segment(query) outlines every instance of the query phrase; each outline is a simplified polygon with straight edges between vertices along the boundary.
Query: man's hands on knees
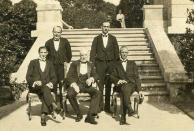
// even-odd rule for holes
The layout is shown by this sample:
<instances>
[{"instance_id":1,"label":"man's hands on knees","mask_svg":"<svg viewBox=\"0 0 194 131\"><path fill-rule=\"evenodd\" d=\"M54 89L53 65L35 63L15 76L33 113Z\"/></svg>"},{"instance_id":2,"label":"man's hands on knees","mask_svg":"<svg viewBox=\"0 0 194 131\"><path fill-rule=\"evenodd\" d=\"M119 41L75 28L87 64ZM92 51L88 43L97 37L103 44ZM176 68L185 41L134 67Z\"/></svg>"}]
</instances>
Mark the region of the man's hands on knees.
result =
<instances>
[{"instance_id":1,"label":"man's hands on knees","mask_svg":"<svg viewBox=\"0 0 194 131\"><path fill-rule=\"evenodd\" d=\"M71 84L70 87L74 88L74 89L78 94L80 91L79 87L75 82Z\"/></svg>"},{"instance_id":2,"label":"man's hands on knees","mask_svg":"<svg viewBox=\"0 0 194 131\"><path fill-rule=\"evenodd\" d=\"M33 87L38 86L42 86L42 82L40 81L35 81L32 86Z\"/></svg>"},{"instance_id":3,"label":"man's hands on knees","mask_svg":"<svg viewBox=\"0 0 194 131\"><path fill-rule=\"evenodd\" d=\"M50 82L45 85L51 89L53 89L53 84Z\"/></svg>"},{"instance_id":4,"label":"man's hands on knees","mask_svg":"<svg viewBox=\"0 0 194 131\"><path fill-rule=\"evenodd\" d=\"M91 84L94 83L94 79L95 78L91 77L87 79L86 82L87 85L89 86L93 85Z\"/></svg>"},{"instance_id":5,"label":"man's hands on knees","mask_svg":"<svg viewBox=\"0 0 194 131\"><path fill-rule=\"evenodd\" d=\"M118 85L127 83L127 81L123 80L119 80L117 83Z\"/></svg>"}]
</instances>

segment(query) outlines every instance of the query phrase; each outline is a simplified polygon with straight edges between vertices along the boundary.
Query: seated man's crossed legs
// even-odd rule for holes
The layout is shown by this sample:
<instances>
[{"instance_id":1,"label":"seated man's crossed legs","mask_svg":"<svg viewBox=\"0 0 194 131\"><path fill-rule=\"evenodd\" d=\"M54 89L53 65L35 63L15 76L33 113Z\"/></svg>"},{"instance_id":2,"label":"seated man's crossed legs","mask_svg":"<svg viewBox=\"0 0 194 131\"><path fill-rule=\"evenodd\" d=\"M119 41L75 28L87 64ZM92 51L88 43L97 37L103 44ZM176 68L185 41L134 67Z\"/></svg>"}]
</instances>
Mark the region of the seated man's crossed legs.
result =
<instances>
[{"instance_id":1,"label":"seated man's crossed legs","mask_svg":"<svg viewBox=\"0 0 194 131\"><path fill-rule=\"evenodd\" d=\"M51 93L51 89L47 86L46 85L44 86L38 86L32 87L30 88L30 92L35 93L38 95L42 103L41 110L41 123L43 126L46 125L45 119L46 115L51 113L52 111L53 113L53 109L58 115L62 110L61 111L60 107L58 107Z\"/></svg>"}]
</instances>

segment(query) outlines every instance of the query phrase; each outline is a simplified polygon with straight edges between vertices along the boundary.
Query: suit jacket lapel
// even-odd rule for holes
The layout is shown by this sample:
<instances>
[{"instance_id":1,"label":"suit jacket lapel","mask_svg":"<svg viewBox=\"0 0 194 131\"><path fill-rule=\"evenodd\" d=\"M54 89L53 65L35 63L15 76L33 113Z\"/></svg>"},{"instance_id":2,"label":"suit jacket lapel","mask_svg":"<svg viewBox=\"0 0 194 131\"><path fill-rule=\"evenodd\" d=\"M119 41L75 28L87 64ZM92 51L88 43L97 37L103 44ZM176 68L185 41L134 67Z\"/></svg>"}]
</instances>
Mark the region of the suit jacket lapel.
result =
<instances>
[{"instance_id":1,"label":"suit jacket lapel","mask_svg":"<svg viewBox=\"0 0 194 131\"><path fill-rule=\"evenodd\" d=\"M77 72L79 78L80 75L80 61L78 61L77 66Z\"/></svg>"},{"instance_id":2,"label":"suit jacket lapel","mask_svg":"<svg viewBox=\"0 0 194 131\"><path fill-rule=\"evenodd\" d=\"M108 48L111 44L111 40L112 40L110 35L108 35L108 39L106 48L104 49L108 49Z\"/></svg>"},{"instance_id":3,"label":"suit jacket lapel","mask_svg":"<svg viewBox=\"0 0 194 131\"><path fill-rule=\"evenodd\" d=\"M105 49L103 41L102 34L100 34L99 37L99 44L100 42L103 50L104 52L105 50Z\"/></svg>"},{"instance_id":4,"label":"suit jacket lapel","mask_svg":"<svg viewBox=\"0 0 194 131\"><path fill-rule=\"evenodd\" d=\"M38 59L37 58L36 63L35 65L38 70L39 74L40 73L42 72L40 67L40 63Z\"/></svg>"},{"instance_id":5,"label":"suit jacket lapel","mask_svg":"<svg viewBox=\"0 0 194 131\"><path fill-rule=\"evenodd\" d=\"M87 70L88 78L90 78L91 70L91 65L88 61L87 64Z\"/></svg>"}]
</instances>

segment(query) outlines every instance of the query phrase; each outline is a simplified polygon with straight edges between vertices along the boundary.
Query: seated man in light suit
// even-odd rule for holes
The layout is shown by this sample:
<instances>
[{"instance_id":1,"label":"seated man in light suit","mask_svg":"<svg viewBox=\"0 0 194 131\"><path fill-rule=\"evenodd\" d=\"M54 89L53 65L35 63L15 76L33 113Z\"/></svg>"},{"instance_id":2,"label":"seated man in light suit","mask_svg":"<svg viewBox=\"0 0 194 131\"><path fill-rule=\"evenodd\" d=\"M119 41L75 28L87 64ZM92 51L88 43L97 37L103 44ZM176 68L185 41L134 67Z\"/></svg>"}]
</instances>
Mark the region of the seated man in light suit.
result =
<instances>
[{"instance_id":1,"label":"seated man in light suit","mask_svg":"<svg viewBox=\"0 0 194 131\"><path fill-rule=\"evenodd\" d=\"M120 93L121 99L121 116L120 125L122 125L126 124L126 113L128 109L128 112L129 116L134 114L134 112L131 106L130 96L131 96L134 91L137 91L139 94L139 85L138 72L137 67L134 61L130 60L127 60L128 53L128 49L126 46L122 46L120 49L120 61L117 62L113 71L110 76L112 81L116 86L117 89L116 90Z\"/></svg>"},{"instance_id":2,"label":"seated man in light suit","mask_svg":"<svg viewBox=\"0 0 194 131\"><path fill-rule=\"evenodd\" d=\"M39 48L39 59L37 59L31 60L29 65L28 68L26 76L27 83L29 84L29 88L30 92L38 94L38 95L42 102L41 115L41 124L42 126L46 126L46 120L45 118L47 114L52 112L52 110L55 110L57 114L61 112L61 111L60 107L57 107L57 106L52 95L51 94L51 90L54 90L54 86L56 83L57 79L55 73L54 68L52 63L46 59L48 52L45 46Z\"/></svg>"},{"instance_id":3,"label":"seated man in light suit","mask_svg":"<svg viewBox=\"0 0 194 131\"><path fill-rule=\"evenodd\" d=\"M83 49L83 50L80 51L80 60L79 60L72 62L71 67L70 65L69 71L67 75L67 78L69 82L70 86L67 92L67 97L74 110L77 115L76 122L79 122L83 117L80 110L79 106L77 102L76 95L79 93L89 93L91 97L90 105L88 113L86 119L85 117L85 122L93 124L97 124L96 120L95 122L95 117L97 114L99 110L99 101L100 93L97 89L95 85L95 84L99 78L98 78L94 65L87 61L88 55L87 51Z\"/></svg>"}]
</instances>

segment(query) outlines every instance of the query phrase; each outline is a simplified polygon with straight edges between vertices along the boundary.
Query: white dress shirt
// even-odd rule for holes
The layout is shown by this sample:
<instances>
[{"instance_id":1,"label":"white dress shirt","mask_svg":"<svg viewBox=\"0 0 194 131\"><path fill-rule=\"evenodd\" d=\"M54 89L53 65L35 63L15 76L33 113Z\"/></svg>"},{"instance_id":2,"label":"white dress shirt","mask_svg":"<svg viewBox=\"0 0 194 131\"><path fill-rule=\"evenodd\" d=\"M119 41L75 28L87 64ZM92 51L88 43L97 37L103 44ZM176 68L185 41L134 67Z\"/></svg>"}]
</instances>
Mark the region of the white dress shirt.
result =
<instances>
[{"instance_id":1,"label":"white dress shirt","mask_svg":"<svg viewBox=\"0 0 194 131\"><path fill-rule=\"evenodd\" d=\"M59 48L59 45L60 41L54 41L54 47L57 52Z\"/></svg>"},{"instance_id":2,"label":"white dress shirt","mask_svg":"<svg viewBox=\"0 0 194 131\"><path fill-rule=\"evenodd\" d=\"M87 73L87 63L80 63L80 74L84 75L85 74Z\"/></svg>"},{"instance_id":3,"label":"white dress shirt","mask_svg":"<svg viewBox=\"0 0 194 131\"><path fill-rule=\"evenodd\" d=\"M45 70L46 65L46 61L39 60L40 66L41 71L44 72Z\"/></svg>"},{"instance_id":4,"label":"white dress shirt","mask_svg":"<svg viewBox=\"0 0 194 131\"><path fill-rule=\"evenodd\" d=\"M108 43L108 34L106 34L106 37L102 35L103 43L105 49Z\"/></svg>"},{"instance_id":5,"label":"white dress shirt","mask_svg":"<svg viewBox=\"0 0 194 131\"><path fill-rule=\"evenodd\" d=\"M122 65L125 71L126 71L127 64L127 60L122 60Z\"/></svg>"}]
</instances>

